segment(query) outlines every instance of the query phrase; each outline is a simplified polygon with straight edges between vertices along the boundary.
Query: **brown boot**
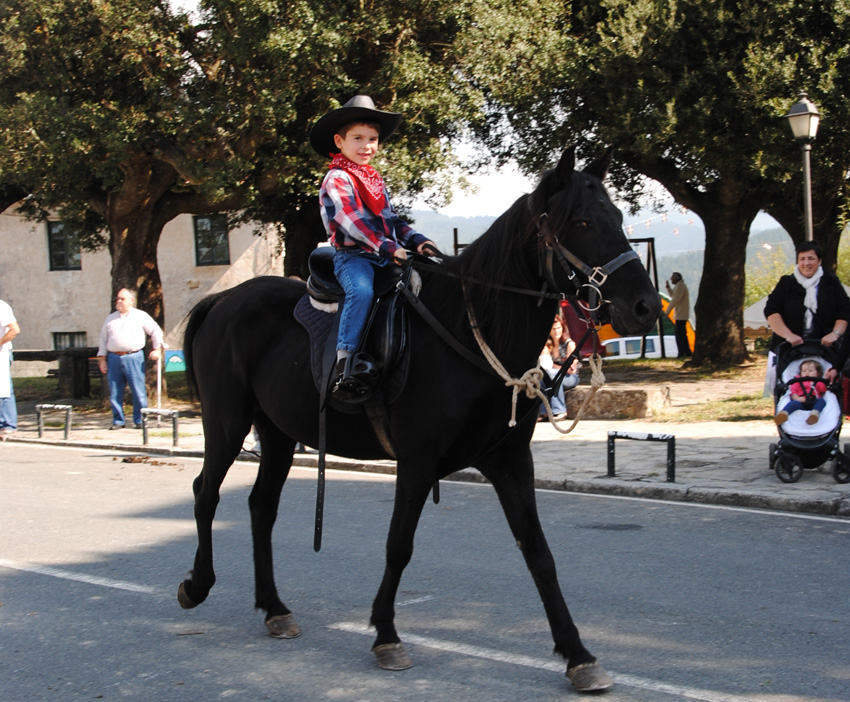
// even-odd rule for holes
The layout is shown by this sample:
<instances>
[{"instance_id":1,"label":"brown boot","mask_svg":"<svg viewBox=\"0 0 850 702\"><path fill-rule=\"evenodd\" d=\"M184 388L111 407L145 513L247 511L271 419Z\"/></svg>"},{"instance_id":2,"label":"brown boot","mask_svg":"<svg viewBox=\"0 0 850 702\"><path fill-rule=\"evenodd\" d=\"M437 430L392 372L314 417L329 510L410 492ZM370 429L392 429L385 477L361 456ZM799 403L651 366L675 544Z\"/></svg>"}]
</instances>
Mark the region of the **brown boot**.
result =
<instances>
[{"instance_id":1,"label":"brown boot","mask_svg":"<svg viewBox=\"0 0 850 702\"><path fill-rule=\"evenodd\" d=\"M819 420L820 411L816 410L812 410L809 416L806 420L807 425L815 425Z\"/></svg>"},{"instance_id":2,"label":"brown boot","mask_svg":"<svg viewBox=\"0 0 850 702\"><path fill-rule=\"evenodd\" d=\"M783 410L776 414L775 418L775 422L778 427L783 424L787 421L789 417L789 413Z\"/></svg>"}]
</instances>

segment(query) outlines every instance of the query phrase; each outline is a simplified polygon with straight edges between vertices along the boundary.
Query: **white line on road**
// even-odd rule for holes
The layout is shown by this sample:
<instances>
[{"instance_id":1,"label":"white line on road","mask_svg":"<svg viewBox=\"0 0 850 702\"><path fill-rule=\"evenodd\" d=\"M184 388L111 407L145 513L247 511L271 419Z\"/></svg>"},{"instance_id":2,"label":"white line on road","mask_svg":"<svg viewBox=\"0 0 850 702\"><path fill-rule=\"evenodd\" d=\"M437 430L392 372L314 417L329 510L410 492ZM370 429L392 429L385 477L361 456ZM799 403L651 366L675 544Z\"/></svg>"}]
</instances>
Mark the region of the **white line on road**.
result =
<instances>
[{"instance_id":1,"label":"white line on road","mask_svg":"<svg viewBox=\"0 0 850 702\"><path fill-rule=\"evenodd\" d=\"M405 634L405 640L411 644L452 652L467 656L560 673L564 673L564 664L486 648L410 634ZM669 684L635 676L611 672L617 684L706 702L752 702L767 701L768 697L757 695L736 696L714 691ZM46 566L23 563L0 559L0 567L27 572L109 588L152 595L156 594L157 589L153 587ZM375 635L370 628L358 623L341 622L327 626L331 629L368 636ZM783 702L818 702L814 697L783 696ZM431 597L424 597L398 604L401 606L427 600Z\"/></svg>"},{"instance_id":2,"label":"white line on road","mask_svg":"<svg viewBox=\"0 0 850 702\"><path fill-rule=\"evenodd\" d=\"M44 566L15 562L0 558L0 567L34 573L93 585L146 594L156 594L156 588L123 581L64 570L48 566Z\"/></svg>"},{"instance_id":3,"label":"white line on road","mask_svg":"<svg viewBox=\"0 0 850 702\"><path fill-rule=\"evenodd\" d=\"M414 635L406 633L403 641L413 644L468 656L565 674L565 664L476 646ZM776 697L748 694L744 696L726 694L721 692L670 684L630 675L609 671L616 684L706 702L765 702ZM370 636L374 636L374 631L370 628L354 622L340 622L328 626L330 629ZM814 697L782 696L783 702L818 702Z\"/></svg>"}]
</instances>

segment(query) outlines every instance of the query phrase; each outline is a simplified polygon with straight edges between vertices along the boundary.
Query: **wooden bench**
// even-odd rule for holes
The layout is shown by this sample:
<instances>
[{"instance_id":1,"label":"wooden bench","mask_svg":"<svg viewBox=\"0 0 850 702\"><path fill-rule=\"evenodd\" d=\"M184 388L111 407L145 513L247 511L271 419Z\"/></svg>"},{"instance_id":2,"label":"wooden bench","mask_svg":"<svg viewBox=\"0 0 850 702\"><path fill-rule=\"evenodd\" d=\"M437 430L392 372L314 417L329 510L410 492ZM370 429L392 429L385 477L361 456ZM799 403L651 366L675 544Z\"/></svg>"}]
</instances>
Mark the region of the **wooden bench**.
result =
<instances>
[{"instance_id":1,"label":"wooden bench","mask_svg":"<svg viewBox=\"0 0 850 702\"><path fill-rule=\"evenodd\" d=\"M77 398L90 396L91 387L90 378L99 376L96 359L97 347L81 347L58 350L13 350L13 359L23 361L59 361L59 367L56 374L59 382L59 392L61 396ZM97 372L92 374L92 361Z\"/></svg>"}]
</instances>

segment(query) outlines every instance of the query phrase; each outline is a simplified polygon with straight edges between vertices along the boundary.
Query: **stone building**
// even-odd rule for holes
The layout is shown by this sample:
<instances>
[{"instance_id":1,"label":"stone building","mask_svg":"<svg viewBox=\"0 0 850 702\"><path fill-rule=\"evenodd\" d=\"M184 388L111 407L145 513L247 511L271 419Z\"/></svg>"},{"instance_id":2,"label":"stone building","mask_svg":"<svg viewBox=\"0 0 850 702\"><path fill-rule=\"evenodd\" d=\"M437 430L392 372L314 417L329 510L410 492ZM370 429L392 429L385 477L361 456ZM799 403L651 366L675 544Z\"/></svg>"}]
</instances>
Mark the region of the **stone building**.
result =
<instances>
[{"instance_id":1,"label":"stone building","mask_svg":"<svg viewBox=\"0 0 850 702\"><path fill-rule=\"evenodd\" d=\"M111 310L111 258L106 248L95 252L81 251L74 233L58 221L42 222L26 221L13 206L0 214L0 297L11 305L22 329L14 344L15 348L47 350L98 345L99 333L105 317ZM196 302L208 294L232 287L258 275L283 275L283 254L281 242L273 230L258 231L251 225L228 230L225 215L182 215L164 227L158 249L158 262L164 297L166 343L173 349L181 349L185 316Z\"/></svg>"}]
</instances>

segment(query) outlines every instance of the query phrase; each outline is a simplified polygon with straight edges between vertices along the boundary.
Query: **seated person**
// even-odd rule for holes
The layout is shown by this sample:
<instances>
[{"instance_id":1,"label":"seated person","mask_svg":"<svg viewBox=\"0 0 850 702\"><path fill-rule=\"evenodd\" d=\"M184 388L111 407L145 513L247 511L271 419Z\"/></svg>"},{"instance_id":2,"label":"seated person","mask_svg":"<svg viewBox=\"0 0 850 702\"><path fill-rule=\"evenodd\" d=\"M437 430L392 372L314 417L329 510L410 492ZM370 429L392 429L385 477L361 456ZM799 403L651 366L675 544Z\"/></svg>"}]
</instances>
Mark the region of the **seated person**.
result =
<instances>
[{"instance_id":1,"label":"seated person","mask_svg":"<svg viewBox=\"0 0 850 702\"><path fill-rule=\"evenodd\" d=\"M791 399L774 418L777 426L785 423L792 412L804 409L809 409L810 413L806 420L806 424L813 425L817 422L826 404L824 396L828 388L823 381L807 380L799 380L790 385ZM794 378L823 378L823 370L821 365L812 359L801 362L800 373Z\"/></svg>"},{"instance_id":2,"label":"seated person","mask_svg":"<svg viewBox=\"0 0 850 702\"><path fill-rule=\"evenodd\" d=\"M560 385L557 392L553 394L549 401L554 421L559 421L567 418L567 411L565 399L565 391L566 377L564 382ZM549 380L553 380L558 371L555 366L553 358L553 353L555 348L553 340L548 338L545 347L541 352L539 359L540 368L544 370ZM547 417L547 413L545 405L541 404L538 421L544 421ZM545 378L543 382L544 387L550 387Z\"/></svg>"}]
</instances>

